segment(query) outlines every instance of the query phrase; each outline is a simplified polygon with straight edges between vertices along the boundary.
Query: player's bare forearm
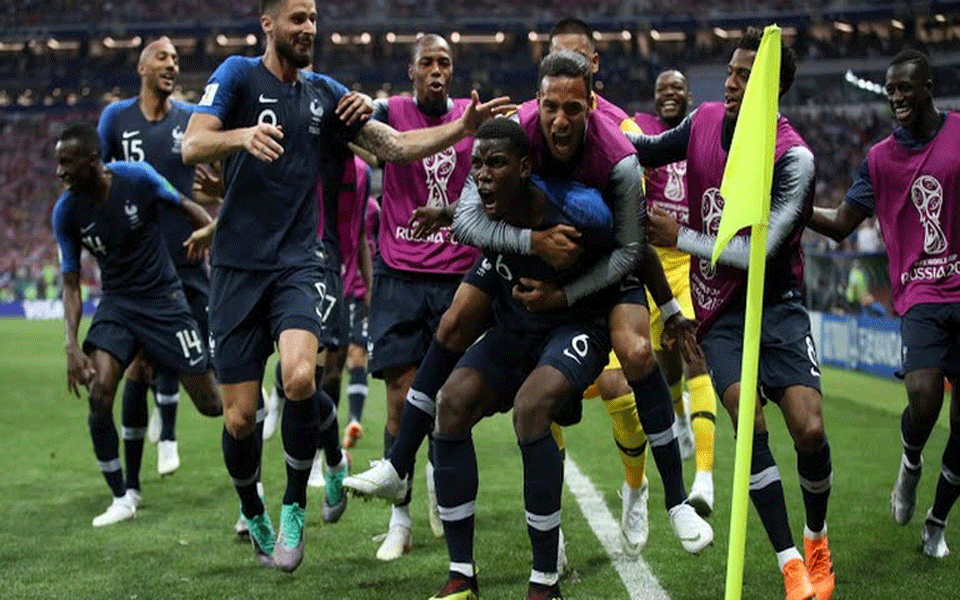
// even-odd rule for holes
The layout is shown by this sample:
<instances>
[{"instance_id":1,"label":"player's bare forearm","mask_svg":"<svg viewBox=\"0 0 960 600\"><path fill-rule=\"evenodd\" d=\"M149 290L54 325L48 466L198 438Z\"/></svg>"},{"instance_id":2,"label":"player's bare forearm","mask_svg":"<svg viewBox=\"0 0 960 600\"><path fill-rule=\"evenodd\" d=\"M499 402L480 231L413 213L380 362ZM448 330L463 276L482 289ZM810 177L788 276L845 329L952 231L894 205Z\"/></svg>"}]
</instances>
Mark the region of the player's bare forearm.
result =
<instances>
[{"instance_id":1,"label":"player's bare forearm","mask_svg":"<svg viewBox=\"0 0 960 600\"><path fill-rule=\"evenodd\" d=\"M843 202L837 209L814 207L813 213L807 224L808 228L839 242L848 236L866 217L865 213L847 202Z\"/></svg>"},{"instance_id":2,"label":"player's bare forearm","mask_svg":"<svg viewBox=\"0 0 960 600\"><path fill-rule=\"evenodd\" d=\"M182 213L190 219L195 228L201 228L211 223L213 219L204 208L195 202L186 198L181 198L180 209Z\"/></svg>"},{"instance_id":3,"label":"player's bare forearm","mask_svg":"<svg viewBox=\"0 0 960 600\"><path fill-rule=\"evenodd\" d=\"M65 346L68 352L72 349L79 349L77 332L82 314L82 301L79 272L63 273L63 298L65 333Z\"/></svg>"},{"instance_id":4,"label":"player's bare forearm","mask_svg":"<svg viewBox=\"0 0 960 600\"><path fill-rule=\"evenodd\" d=\"M375 155L352 142L347 144L351 152L352 152L372 168L383 168L386 162L380 159Z\"/></svg>"},{"instance_id":5,"label":"player's bare forearm","mask_svg":"<svg viewBox=\"0 0 960 600\"><path fill-rule=\"evenodd\" d=\"M662 306L675 297L670 287L661 262L653 247L647 244L641 260L641 268L644 283L657 305Z\"/></svg>"},{"instance_id":6,"label":"player's bare forearm","mask_svg":"<svg viewBox=\"0 0 960 600\"><path fill-rule=\"evenodd\" d=\"M244 149L248 139L251 135L250 128L233 129L224 131L220 119L214 116L200 113L195 113L191 118L183 138L182 151L182 161L188 165L195 165L201 163L211 163L222 159Z\"/></svg>"},{"instance_id":7,"label":"player's bare forearm","mask_svg":"<svg viewBox=\"0 0 960 600\"><path fill-rule=\"evenodd\" d=\"M469 133L459 119L439 126L400 132L386 124L376 121L369 121L362 127L354 141L355 145L371 153L380 159L388 162L405 163L433 155L463 139Z\"/></svg>"},{"instance_id":8,"label":"player's bare forearm","mask_svg":"<svg viewBox=\"0 0 960 600\"><path fill-rule=\"evenodd\" d=\"M358 251L358 263L362 278L364 282L366 291L365 298L368 302L372 288L372 260L366 232L361 235Z\"/></svg>"}]
</instances>

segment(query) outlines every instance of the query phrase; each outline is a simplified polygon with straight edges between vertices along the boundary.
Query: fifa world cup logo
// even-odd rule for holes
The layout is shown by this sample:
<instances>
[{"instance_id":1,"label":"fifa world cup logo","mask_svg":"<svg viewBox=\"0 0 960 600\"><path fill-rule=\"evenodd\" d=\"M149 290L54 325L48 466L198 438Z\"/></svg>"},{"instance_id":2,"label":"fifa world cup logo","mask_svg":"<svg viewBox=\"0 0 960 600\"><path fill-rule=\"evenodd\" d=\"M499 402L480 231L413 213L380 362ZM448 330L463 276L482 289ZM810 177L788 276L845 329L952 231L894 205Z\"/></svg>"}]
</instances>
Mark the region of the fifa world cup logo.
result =
<instances>
[{"instance_id":1,"label":"fifa world cup logo","mask_svg":"<svg viewBox=\"0 0 960 600\"><path fill-rule=\"evenodd\" d=\"M920 221L924 231L924 252L929 255L935 255L940 254L947 250L947 242L946 237L940 225L940 214L943 204L943 190L939 181L934 177L927 175L923 175L913 182L910 192L912 201L919 213Z\"/></svg>"},{"instance_id":2,"label":"fifa world cup logo","mask_svg":"<svg viewBox=\"0 0 960 600\"><path fill-rule=\"evenodd\" d=\"M447 184L456 166L457 158L454 148L450 147L438 153L423 159L423 163L426 173L426 183L428 190L428 195L426 206L437 208L448 206Z\"/></svg>"},{"instance_id":3,"label":"fifa world cup logo","mask_svg":"<svg viewBox=\"0 0 960 600\"><path fill-rule=\"evenodd\" d=\"M664 191L664 195L667 200L674 202L681 202L685 199L686 193L685 189L686 161L680 161L666 166L666 170L668 178Z\"/></svg>"},{"instance_id":4,"label":"fifa world cup logo","mask_svg":"<svg viewBox=\"0 0 960 600\"><path fill-rule=\"evenodd\" d=\"M718 232L724 204L724 200L718 188L713 187L706 190L702 196L701 209L701 213L703 221L702 229L705 233L714 234ZM700 263L701 271L705 279L713 279L716 275L716 271L715 267L709 259L701 258Z\"/></svg>"}]
</instances>

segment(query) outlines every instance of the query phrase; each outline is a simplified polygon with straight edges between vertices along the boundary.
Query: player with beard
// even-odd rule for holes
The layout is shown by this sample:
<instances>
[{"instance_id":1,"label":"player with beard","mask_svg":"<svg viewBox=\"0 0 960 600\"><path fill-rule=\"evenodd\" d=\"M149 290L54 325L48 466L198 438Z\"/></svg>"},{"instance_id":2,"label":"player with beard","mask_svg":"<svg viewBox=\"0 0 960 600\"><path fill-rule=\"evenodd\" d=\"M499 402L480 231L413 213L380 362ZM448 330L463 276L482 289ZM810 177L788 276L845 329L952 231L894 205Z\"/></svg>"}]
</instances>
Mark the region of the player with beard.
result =
<instances>
[{"instance_id":1,"label":"player with beard","mask_svg":"<svg viewBox=\"0 0 960 600\"><path fill-rule=\"evenodd\" d=\"M225 463L239 495L258 563L291 572L302 562L307 481L316 449L318 425L334 422L334 405L316 382L316 358L322 335L318 313L323 307L318 282L322 281L325 257L337 257L338 250L318 241L317 185L323 165L342 165L342 148L349 140L386 161L411 161L433 154L470 134L508 100L501 98L480 106L476 93L460 119L429 130L401 132L375 121L353 120L337 106L348 91L331 78L302 70L312 62L317 13L314 0L260 0L260 25L266 37L264 56L227 58L211 77L183 140L183 160L189 164L223 160L227 189L211 249L211 331L216 343L215 359L225 404L223 443ZM287 485L281 509L281 523L276 536L256 489L262 445L261 437L253 435L264 365L277 343L286 400L281 428L287 464ZM336 197L336 186L343 176L324 171L324 198Z\"/></svg>"},{"instance_id":2,"label":"player with beard","mask_svg":"<svg viewBox=\"0 0 960 600\"><path fill-rule=\"evenodd\" d=\"M176 207L198 227L211 222L205 210L181 195L146 162L116 162L106 166L100 158L100 140L94 127L83 124L68 127L61 135L55 150L57 173L67 189L54 206L53 227L60 248L69 389L78 395L77 385L89 385L89 428L98 462L114 498L105 512L92 520L94 528L133 518L140 500L140 489L129 478L124 483L112 410L115 393L125 369L141 350L151 364L177 374L202 415L219 416L223 410L213 374L209 369L206 346L188 306L157 221L161 205ZM81 313L79 277L81 247L85 247L96 259L101 270L103 293L82 348L76 340ZM142 439L138 449L126 445L125 452L142 451ZM140 416L145 426L146 406Z\"/></svg>"},{"instance_id":3,"label":"player with beard","mask_svg":"<svg viewBox=\"0 0 960 600\"><path fill-rule=\"evenodd\" d=\"M814 161L811 151L785 118L778 119L767 251L767 276L765 284L758 391L762 401L757 403L749 493L776 553L784 579L787 600L830 599L834 586L833 566L827 541L826 515L832 476L830 449L823 426L819 367L810 330L809 316L802 302L803 260L800 238L813 207ZM739 235L725 249L716 268L710 261L724 204L719 189L743 95L762 36L760 29L747 28L729 62L723 103L703 103L676 127L654 137L628 133L644 166L655 167L687 159L689 223L682 226L665 211L654 206L649 218L651 244L691 253L690 286L699 327L698 336L718 394L736 426L738 410L749 236ZM806 566L795 546L790 528L780 475L769 446L763 406L769 400L779 405L797 452L797 467L806 513L804 536ZM780 71L780 96L790 88L795 72L795 59L789 48L783 47Z\"/></svg>"},{"instance_id":4,"label":"player with beard","mask_svg":"<svg viewBox=\"0 0 960 600\"><path fill-rule=\"evenodd\" d=\"M943 534L948 513L960 495L960 300L960 202L960 161L956 149L960 128L958 113L938 111L934 104L932 74L927 56L909 48L896 55L889 64L885 85L888 102L899 127L871 149L843 203L836 209L815 208L809 227L840 242L868 217L876 213L887 250L894 308L901 317L902 367L908 402L900 420L903 451L899 472L889 503L895 522L906 526L914 513L924 447L942 409L945 375L952 382L950 430L932 508L928 511L922 534L923 553L941 558L949 552Z\"/></svg>"},{"instance_id":5,"label":"player with beard","mask_svg":"<svg viewBox=\"0 0 960 600\"><path fill-rule=\"evenodd\" d=\"M146 161L184 197L192 194L196 170L183 164L180 153L183 134L195 106L171 98L179 71L178 53L168 38L163 37L147 45L141 53L137 69L141 79L140 96L111 103L102 112L98 127L104 161ZM157 444L157 470L162 476L175 472L180 463L175 433L176 413L179 400L179 382L176 374L158 369L154 383L157 408L148 428L146 410L149 366L138 358L129 367L123 393L122 416L127 488L139 489L139 474L145 430L151 442ZM189 305L199 328L201 340L208 340L207 313L209 282L204 264L189 259L183 243L194 230L193 224L177 208L163 208L158 212L160 229L166 241Z\"/></svg>"}]
</instances>

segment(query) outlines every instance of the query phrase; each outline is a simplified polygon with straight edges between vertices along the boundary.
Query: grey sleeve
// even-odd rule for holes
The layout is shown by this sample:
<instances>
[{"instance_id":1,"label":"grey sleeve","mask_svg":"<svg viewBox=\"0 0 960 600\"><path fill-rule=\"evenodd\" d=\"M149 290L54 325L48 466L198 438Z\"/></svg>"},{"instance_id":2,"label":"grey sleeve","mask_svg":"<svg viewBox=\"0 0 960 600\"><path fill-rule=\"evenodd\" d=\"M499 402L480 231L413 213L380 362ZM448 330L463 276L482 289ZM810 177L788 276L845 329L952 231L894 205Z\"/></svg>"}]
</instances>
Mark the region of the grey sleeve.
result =
<instances>
[{"instance_id":1,"label":"grey sleeve","mask_svg":"<svg viewBox=\"0 0 960 600\"><path fill-rule=\"evenodd\" d=\"M467 178L456 207L452 226L453 232L458 241L492 251L510 253L531 254L530 229L522 229L506 223L489 219L484 209L471 174Z\"/></svg>"},{"instance_id":2,"label":"grey sleeve","mask_svg":"<svg viewBox=\"0 0 960 600\"><path fill-rule=\"evenodd\" d=\"M692 119L697 110L694 110L677 126L660 134L652 136L634 132L624 131L625 135L635 148L640 165L653 168L680 161L686 159Z\"/></svg>"},{"instance_id":3,"label":"grey sleeve","mask_svg":"<svg viewBox=\"0 0 960 600\"><path fill-rule=\"evenodd\" d=\"M387 123L389 114L389 102L387 98L379 98L373 101L373 112L370 118L383 123Z\"/></svg>"},{"instance_id":4,"label":"grey sleeve","mask_svg":"<svg viewBox=\"0 0 960 600\"><path fill-rule=\"evenodd\" d=\"M609 184L603 195L608 199L613 214L616 248L608 257L602 258L587 272L564 288L569 305L596 291L620 281L638 265L641 257L641 248L645 248L645 233L646 203L643 193L641 171L640 166L635 155L631 155L618 162L612 169Z\"/></svg>"},{"instance_id":5,"label":"grey sleeve","mask_svg":"<svg viewBox=\"0 0 960 600\"><path fill-rule=\"evenodd\" d=\"M802 223L805 202L814 183L815 168L813 155L809 149L797 145L784 153L774 166L766 255L768 258L776 253ZM681 226L678 238L677 249L704 258L711 258L717 236L697 231ZM746 270L749 263L750 237L738 234L727 244L717 262Z\"/></svg>"}]
</instances>

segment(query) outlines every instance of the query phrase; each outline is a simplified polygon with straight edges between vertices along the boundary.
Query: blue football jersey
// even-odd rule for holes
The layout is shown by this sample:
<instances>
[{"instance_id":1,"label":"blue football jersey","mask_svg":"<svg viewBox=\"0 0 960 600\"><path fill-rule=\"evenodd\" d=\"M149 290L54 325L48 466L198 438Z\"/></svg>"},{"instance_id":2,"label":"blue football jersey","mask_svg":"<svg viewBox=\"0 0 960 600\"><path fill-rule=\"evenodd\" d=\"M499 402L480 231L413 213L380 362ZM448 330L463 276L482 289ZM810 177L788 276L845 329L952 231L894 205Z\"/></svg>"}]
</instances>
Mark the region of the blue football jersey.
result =
<instances>
[{"instance_id":1,"label":"blue football jersey","mask_svg":"<svg viewBox=\"0 0 960 600\"><path fill-rule=\"evenodd\" d=\"M110 103L101 114L98 127L104 161L121 161L148 162L161 175L168 180L179 193L188 198L192 196L194 167L183 164L181 151L182 141L189 119L196 107L192 104L174 101L169 112L161 121L148 121L139 108L139 97ZM178 268L194 264L189 261L183 243L192 233L194 226L182 212L174 208L163 207L158 212L158 223L171 257Z\"/></svg>"},{"instance_id":2,"label":"blue football jersey","mask_svg":"<svg viewBox=\"0 0 960 600\"><path fill-rule=\"evenodd\" d=\"M60 250L61 273L79 272L81 246L86 248L96 259L100 267L103 293L131 296L163 295L180 288L180 283L157 223L157 210L164 205L175 207L180 204L180 194L147 163L115 162L107 165L113 176L107 200L98 204L89 194L67 191L58 199L53 212L53 227Z\"/></svg>"},{"instance_id":3,"label":"blue football jersey","mask_svg":"<svg viewBox=\"0 0 960 600\"><path fill-rule=\"evenodd\" d=\"M512 296L513 287L523 278L552 282L560 287L577 279L611 249L614 237L612 215L599 191L570 180L546 180L532 175L531 180L544 192L548 201L541 221L534 229L547 229L558 224L568 224L581 231L584 251L575 264L568 269L556 270L537 256L487 251L466 276L464 281L481 289L493 298L495 303L494 317L501 326L518 331L540 332L565 324L601 318L606 316L619 289L618 285L605 288L582 299L571 307L549 311L531 312Z\"/></svg>"},{"instance_id":4,"label":"blue football jersey","mask_svg":"<svg viewBox=\"0 0 960 600\"><path fill-rule=\"evenodd\" d=\"M279 126L283 132L283 155L271 163L262 162L244 150L224 159L226 194L212 248L212 265L244 269L269 270L316 263L318 259L318 214L317 187L323 164L329 167L336 163L330 154L341 153L346 142L352 139L363 123L346 128L334 112L339 99L348 91L343 85L326 76L302 71L294 83L282 82L266 68L261 57L251 58L232 56L225 60L210 78L197 112L217 116L225 130L248 127L264 122ZM331 188L332 202L337 200ZM325 181L333 181L331 174Z\"/></svg>"}]
</instances>

